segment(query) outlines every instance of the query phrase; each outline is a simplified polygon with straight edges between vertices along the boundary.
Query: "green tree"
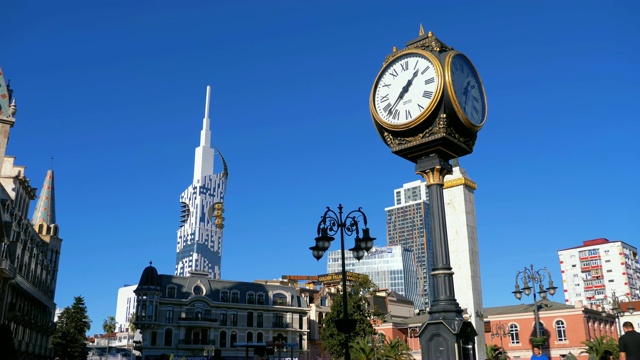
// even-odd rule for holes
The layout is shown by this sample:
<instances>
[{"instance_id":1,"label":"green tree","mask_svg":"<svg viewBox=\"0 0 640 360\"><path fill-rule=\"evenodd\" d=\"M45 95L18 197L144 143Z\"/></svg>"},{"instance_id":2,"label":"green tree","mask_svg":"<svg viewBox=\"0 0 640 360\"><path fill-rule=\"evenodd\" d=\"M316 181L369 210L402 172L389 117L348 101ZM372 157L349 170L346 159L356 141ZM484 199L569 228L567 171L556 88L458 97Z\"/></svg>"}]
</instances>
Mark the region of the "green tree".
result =
<instances>
[{"instance_id":1,"label":"green tree","mask_svg":"<svg viewBox=\"0 0 640 360\"><path fill-rule=\"evenodd\" d=\"M387 340L382 347L381 352L381 356L378 356L382 359L401 360L407 360L414 359L411 353L411 350L407 344L403 341L398 338L394 338L396 339Z\"/></svg>"},{"instance_id":2,"label":"green tree","mask_svg":"<svg viewBox=\"0 0 640 360\"><path fill-rule=\"evenodd\" d=\"M589 354L589 357L599 358L606 349L612 352L616 359L619 355L618 342L613 338L605 335L589 340L580 342L587 347L579 354Z\"/></svg>"},{"instance_id":3,"label":"green tree","mask_svg":"<svg viewBox=\"0 0 640 360\"><path fill-rule=\"evenodd\" d=\"M103 330L107 335L107 342L106 353L108 357L109 351L109 343L111 335L115 332L116 328L116 321L114 317L112 316L108 316L103 322L102 326Z\"/></svg>"},{"instance_id":4,"label":"green tree","mask_svg":"<svg viewBox=\"0 0 640 360\"><path fill-rule=\"evenodd\" d=\"M499 346L494 344L486 344L486 355L487 359L494 360L504 360L508 359L507 354L505 350Z\"/></svg>"},{"instance_id":5,"label":"green tree","mask_svg":"<svg viewBox=\"0 0 640 360\"><path fill-rule=\"evenodd\" d=\"M357 338L355 341L351 342L351 352L353 360L371 360L376 358L376 351L373 344L372 346L369 339L362 338Z\"/></svg>"},{"instance_id":6,"label":"green tree","mask_svg":"<svg viewBox=\"0 0 640 360\"><path fill-rule=\"evenodd\" d=\"M362 277L351 283L351 287L348 287L347 294L347 305L349 318L356 320L356 328L349 336L350 344L354 343L359 339L367 339L375 333L371 320L382 315L380 310L371 306L365 296L372 294L377 288L373 282L367 277ZM338 331L336 327L336 320L343 318L343 298L342 291L340 291L334 298L330 308L330 312L325 317L322 324L323 326L320 336L324 350L330 354L333 359L344 358L344 344L346 335Z\"/></svg>"},{"instance_id":7,"label":"green tree","mask_svg":"<svg viewBox=\"0 0 640 360\"><path fill-rule=\"evenodd\" d=\"M62 360L86 360L88 353L86 349L86 333L90 328L91 321L87 314L87 310L83 296L78 296L74 298L74 302L72 306L64 308L57 321L55 330L52 339L52 343L54 351L54 356Z\"/></svg>"}]
</instances>

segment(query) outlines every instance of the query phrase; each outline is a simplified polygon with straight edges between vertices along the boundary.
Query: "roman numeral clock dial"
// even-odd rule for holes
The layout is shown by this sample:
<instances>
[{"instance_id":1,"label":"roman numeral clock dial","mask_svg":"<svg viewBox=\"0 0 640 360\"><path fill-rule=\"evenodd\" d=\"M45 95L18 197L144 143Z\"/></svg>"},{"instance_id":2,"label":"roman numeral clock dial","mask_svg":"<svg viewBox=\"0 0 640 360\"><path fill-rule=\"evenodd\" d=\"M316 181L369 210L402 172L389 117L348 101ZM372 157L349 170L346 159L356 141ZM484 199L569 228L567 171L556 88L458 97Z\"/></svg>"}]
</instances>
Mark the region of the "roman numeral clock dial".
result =
<instances>
[{"instance_id":1,"label":"roman numeral clock dial","mask_svg":"<svg viewBox=\"0 0 640 360\"><path fill-rule=\"evenodd\" d=\"M370 106L373 117L384 127L394 130L400 130L409 128L425 119L434 108L440 97L443 85L443 78L442 71L439 61L430 53L420 50L408 50L399 55L383 67L375 81L370 100Z\"/></svg>"},{"instance_id":2,"label":"roman numeral clock dial","mask_svg":"<svg viewBox=\"0 0 640 360\"><path fill-rule=\"evenodd\" d=\"M484 87L479 75L471 61L464 54L453 52L447 56L445 62L447 90L450 95L452 104L456 113L466 126L477 131L484 124L487 114L487 104Z\"/></svg>"}]
</instances>

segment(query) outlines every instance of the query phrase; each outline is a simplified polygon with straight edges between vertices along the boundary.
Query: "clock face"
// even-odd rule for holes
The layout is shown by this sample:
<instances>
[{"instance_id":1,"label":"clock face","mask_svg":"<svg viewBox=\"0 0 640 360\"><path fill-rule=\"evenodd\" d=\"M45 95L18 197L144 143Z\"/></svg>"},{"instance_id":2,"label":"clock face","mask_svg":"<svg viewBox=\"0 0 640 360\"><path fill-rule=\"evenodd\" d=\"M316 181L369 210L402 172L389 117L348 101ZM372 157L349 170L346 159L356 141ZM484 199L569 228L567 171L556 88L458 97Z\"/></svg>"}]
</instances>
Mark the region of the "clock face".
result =
<instances>
[{"instance_id":1,"label":"clock face","mask_svg":"<svg viewBox=\"0 0 640 360\"><path fill-rule=\"evenodd\" d=\"M454 105L455 110L465 123L474 128L478 128L484 123L487 113L487 106L484 88L478 73L473 65L465 55L458 53L453 53L449 59L447 68L449 81L447 85L452 87L453 91L449 88Z\"/></svg>"},{"instance_id":2,"label":"clock face","mask_svg":"<svg viewBox=\"0 0 640 360\"><path fill-rule=\"evenodd\" d=\"M374 85L371 96L370 105L373 116L384 126L400 129L407 128L423 120L434 108L440 97L442 89L442 72L439 61L432 54L418 50L410 50L395 58L382 69Z\"/></svg>"}]
</instances>

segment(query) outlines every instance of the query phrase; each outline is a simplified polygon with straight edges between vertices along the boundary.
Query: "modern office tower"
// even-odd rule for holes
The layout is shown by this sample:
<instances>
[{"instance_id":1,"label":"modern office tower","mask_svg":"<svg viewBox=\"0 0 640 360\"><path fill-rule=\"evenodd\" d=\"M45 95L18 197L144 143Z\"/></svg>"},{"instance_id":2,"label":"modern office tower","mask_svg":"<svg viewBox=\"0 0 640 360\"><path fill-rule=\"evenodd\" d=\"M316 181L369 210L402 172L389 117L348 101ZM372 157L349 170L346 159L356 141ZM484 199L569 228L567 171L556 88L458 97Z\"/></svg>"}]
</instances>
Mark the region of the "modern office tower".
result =
<instances>
[{"instance_id":1,"label":"modern office tower","mask_svg":"<svg viewBox=\"0 0 640 360\"><path fill-rule=\"evenodd\" d=\"M418 280L417 268L412 250L397 246L375 247L365 254L364 258L358 261L352 256L346 254L345 259L345 265L346 271L363 274L367 275L371 280L375 284L381 289L387 289L399 293L414 302L414 309L419 310L426 309L422 295L422 288ZM338 273L342 271L341 260L341 250L329 251L328 254L327 273Z\"/></svg>"},{"instance_id":2,"label":"modern office tower","mask_svg":"<svg viewBox=\"0 0 640 360\"><path fill-rule=\"evenodd\" d=\"M389 246L397 245L412 251L417 270L418 281L420 285L422 300L419 304L424 304L424 309L428 308L430 303L429 282L433 256L428 256L432 248L432 241L430 227L430 216L426 183L418 180L404 184L402 188L394 190L394 206L385 208L387 225L387 242Z\"/></svg>"},{"instance_id":3,"label":"modern office tower","mask_svg":"<svg viewBox=\"0 0 640 360\"><path fill-rule=\"evenodd\" d=\"M610 241L604 237L592 240L584 241L583 245L558 251L565 297L565 303L572 304L577 300L592 304L602 304L610 300L613 292L617 296L625 296L635 300L640 300L640 266L637 248L621 241Z\"/></svg>"},{"instance_id":4,"label":"modern office tower","mask_svg":"<svg viewBox=\"0 0 640 360\"><path fill-rule=\"evenodd\" d=\"M132 316L135 312L136 298L134 291L138 284L133 285L126 285L118 289L115 320L117 325L116 332L126 332L128 331Z\"/></svg>"},{"instance_id":5,"label":"modern office tower","mask_svg":"<svg viewBox=\"0 0 640 360\"><path fill-rule=\"evenodd\" d=\"M223 171L214 175L214 156L216 151L210 146L211 138L209 113L210 97L210 89L208 85L206 98L205 113L200 138L200 144L195 151L195 161L193 183L180 195L181 208L180 227L177 233L176 276L188 276L190 271L207 272L212 279L220 279L221 275L222 237L223 222L222 213L228 175L227 165L222 155L218 152L223 165Z\"/></svg>"},{"instance_id":6,"label":"modern office tower","mask_svg":"<svg viewBox=\"0 0 640 360\"><path fill-rule=\"evenodd\" d=\"M446 176L444 184L444 199L450 262L454 276L454 289L456 300L464 311L463 316L472 322L477 332L481 334L484 328L482 290L480 272L479 253L474 192L477 186L467 175L465 170L459 166L459 161L455 158L452 162L453 168L453 173ZM476 339L476 353L479 359L485 359L485 338L479 335Z\"/></svg>"},{"instance_id":7,"label":"modern office tower","mask_svg":"<svg viewBox=\"0 0 640 360\"><path fill-rule=\"evenodd\" d=\"M36 199L36 188L32 187L25 173L25 167L14 163L15 157L5 155L11 128L15 125L16 103L0 69L0 233L3 234L0 245L0 358L14 359L53 358L53 350L50 343L53 330L56 307L54 300L62 240L59 236L59 228L56 220L53 170L48 171L30 222L28 217L31 201Z\"/></svg>"}]
</instances>

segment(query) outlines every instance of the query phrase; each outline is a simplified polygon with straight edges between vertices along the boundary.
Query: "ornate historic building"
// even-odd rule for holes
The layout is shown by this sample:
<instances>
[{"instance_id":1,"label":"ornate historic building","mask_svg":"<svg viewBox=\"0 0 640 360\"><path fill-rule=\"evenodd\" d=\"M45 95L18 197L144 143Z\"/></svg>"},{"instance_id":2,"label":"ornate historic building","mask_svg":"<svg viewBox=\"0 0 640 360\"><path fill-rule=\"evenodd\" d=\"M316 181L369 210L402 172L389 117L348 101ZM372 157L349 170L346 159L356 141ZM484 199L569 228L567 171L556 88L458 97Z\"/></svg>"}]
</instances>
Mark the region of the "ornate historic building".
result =
<instances>
[{"instance_id":1,"label":"ornate historic building","mask_svg":"<svg viewBox=\"0 0 640 360\"><path fill-rule=\"evenodd\" d=\"M15 157L5 155L10 130L15 122L16 104L0 70L0 219L0 299L0 325L3 338L0 345L4 357L13 352L4 334L11 333L17 356L24 358L45 358L53 356L50 340L54 327L54 316L56 308L54 300L62 239L58 235L58 227L55 214L54 175L52 170L48 170L31 222L28 218L30 202L36 199L36 190L25 175L25 167L14 164Z\"/></svg>"},{"instance_id":2,"label":"ornate historic building","mask_svg":"<svg viewBox=\"0 0 640 360\"><path fill-rule=\"evenodd\" d=\"M144 269L135 292L137 300L134 325L142 332L142 343L135 349L142 352L143 360L157 360L164 355L199 357L219 349L225 359L241 359L266 350L269 343L279 342L289 348L294 348L296 355L306 359L309 309L308 297L300 295L296 287L269 283L228 281L209 278L207 272L191 271L189 277L160 275L152 264Z\"/></svg>"},{"instance_id":3,"label":"ornate historic building","mask_svg":"<svg viewBox=\"0 0 640 360\"><path fill-rule=\"evenodd\" d=\"M207 87L207 93L204 119L200 137L200 144L195 151L195 159L193 183L180 195L181 208L180 225L177 235L177 248L175 276L188 276L190 271L206 271L211 279L221 279L222 236L223 222L223 204L228 174L226 162L219 153L223 166L223 172L214 174L214 158L215 152L211 145L211 137L209 113L210 87Z\"/></svg>"}]
</instances>

